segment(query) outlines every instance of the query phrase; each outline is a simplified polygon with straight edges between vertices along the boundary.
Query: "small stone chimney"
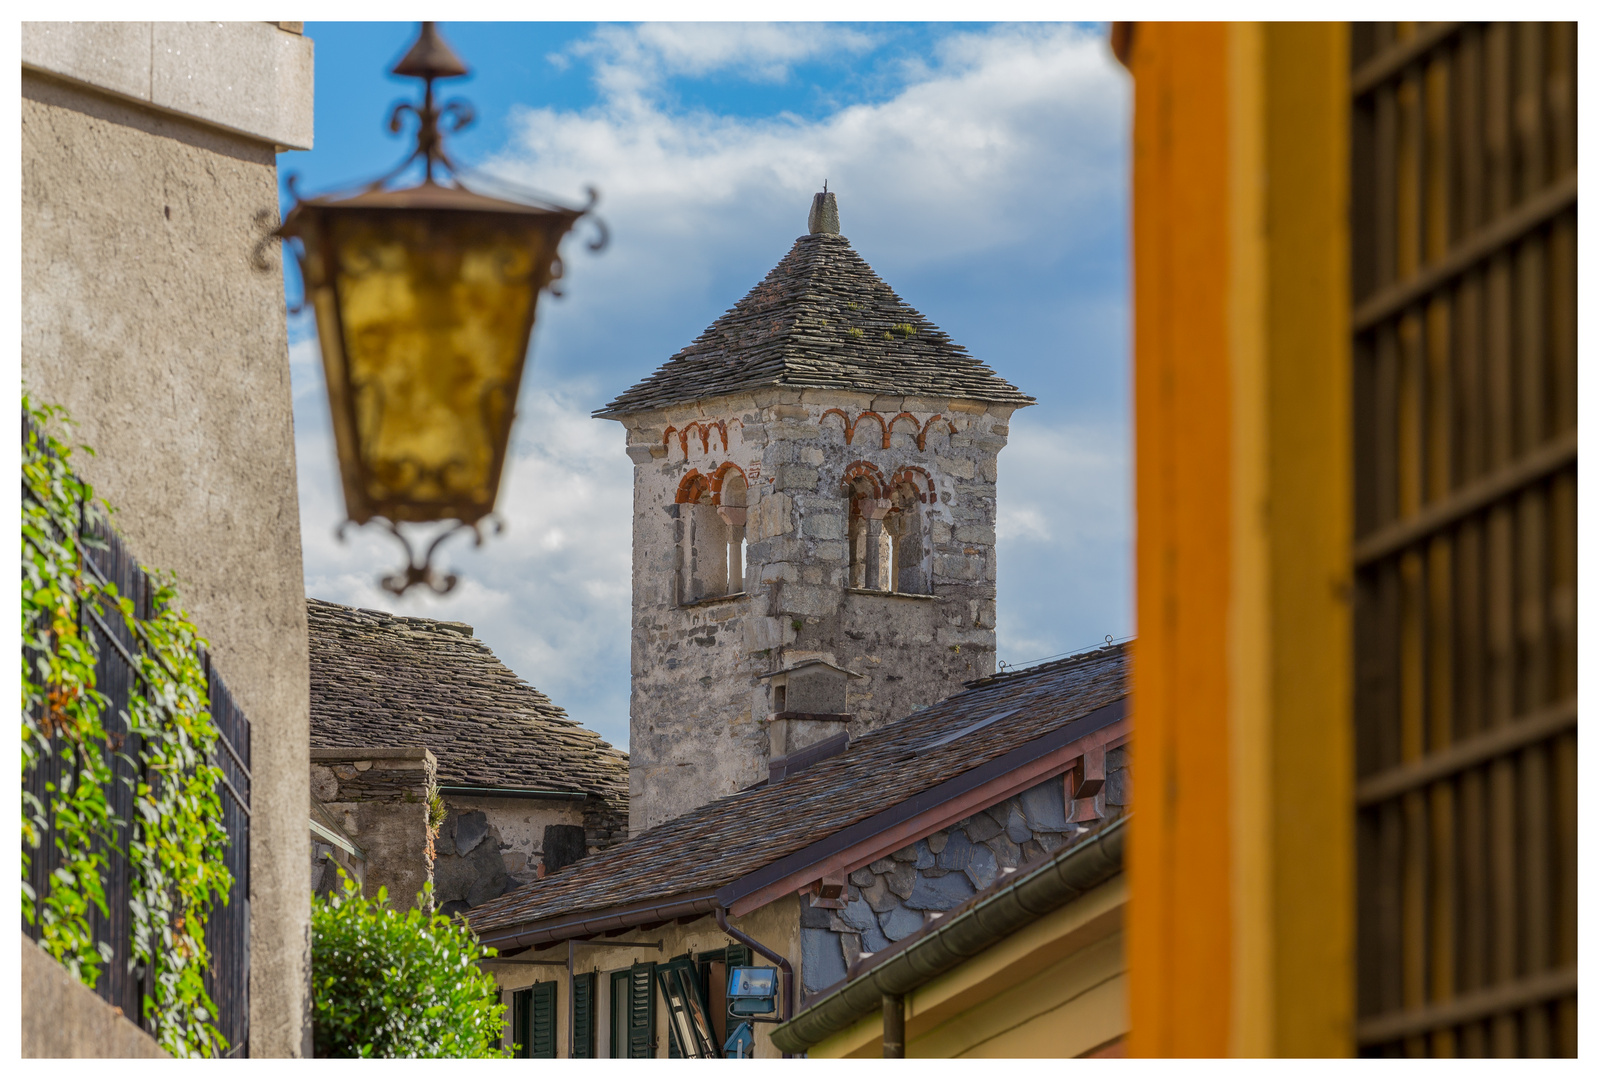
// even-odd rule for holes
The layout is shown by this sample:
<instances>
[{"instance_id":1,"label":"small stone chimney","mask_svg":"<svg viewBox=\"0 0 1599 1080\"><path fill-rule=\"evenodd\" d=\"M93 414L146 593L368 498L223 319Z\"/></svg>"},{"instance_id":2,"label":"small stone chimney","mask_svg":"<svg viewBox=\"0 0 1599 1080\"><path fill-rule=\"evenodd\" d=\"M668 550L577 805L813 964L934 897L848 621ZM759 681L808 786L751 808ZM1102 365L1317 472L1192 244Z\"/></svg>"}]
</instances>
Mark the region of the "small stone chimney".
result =
<instances>
[{"instance_id":1,"label":"small stone chimney","mask_svg":"<svg viewBox=\"0 0 1599 1080\"><path fill-rule=\"evenodd\" d=\"M825 192L815 194L808 218L808 229L811 234L823 233L837 235L841 232L835 193Z\"/></svg>"}]
</instances>

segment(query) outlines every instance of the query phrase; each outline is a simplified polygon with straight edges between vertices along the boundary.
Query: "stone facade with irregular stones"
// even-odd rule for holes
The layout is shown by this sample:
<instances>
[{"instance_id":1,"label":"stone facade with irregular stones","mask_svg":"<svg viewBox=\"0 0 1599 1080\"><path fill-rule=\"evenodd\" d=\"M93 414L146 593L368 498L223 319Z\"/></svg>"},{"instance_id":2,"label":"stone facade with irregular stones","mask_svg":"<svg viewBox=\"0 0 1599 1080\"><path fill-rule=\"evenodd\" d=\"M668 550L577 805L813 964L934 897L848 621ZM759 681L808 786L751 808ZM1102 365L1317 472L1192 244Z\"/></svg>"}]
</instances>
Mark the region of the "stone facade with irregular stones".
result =
<instances>
[{"instance_id":1,"label":"stone facade with irregular stones","mask_svg":"<svg viewBox=\"0 0 1599 1080\"><path fill-rule=\"evenodd\" d=\"M836 200L818 194L809 233L748 296L657 372L596 413L623 423L634 471L630 831L636 833L765 778L773 760L846 729L853 737L941 700L994 670L996 480L1011 414L1032 400L972 357L895 294L837 233Z\"/></svg>"},{"instance_id":2,"label":"stone facade with irregular stones","mask_svg":"<svg viewBox=\"0 0 1599 1080\"><path fill-rule=\"evenodd\" d=\"M959 401L876 396L841 391L776 389L628 417L628 453L634 462L632 735L630 745L630 826L636 832L764 778L773 751L767 727L778 712L851 715L855 735L942 699L995 670L995 495L998 451L1005 445L1011 408ZM910 473L929 500L916 507L927 549L928 593L906 593L851 587L847 533L851 518L847 479L883 486ZM725 480L735 468L747 479L742 590L699 600L685 597L700 506L678 500L698 476ZM795 684L779 703L772 676L815 659L848 671L831 679L784 677ZM895 425L886 438L877 417L887 414Z\"/></svg>"},{"instance_id":3,"label":"stone facade with irregular stones","mask_svg":"<svg viewBox=\"0 0 1599 1080\"><path fill-rule=\"evenodd\" d=\"M802 985L806 994L814 994L845 978L846 970L864 955L875 953L921 929L925 924L994 884L1003 874L1060 849L1088 827L1069 823L1063 781L1057 776L850 873L841 908L828 909L801 898ZM1118 817L1127 811L1130 798L1127 746L1120 746L1106 754L1106 783L1095 800L1095 812L1100 819Z\"/></svg>"}]
</instances>

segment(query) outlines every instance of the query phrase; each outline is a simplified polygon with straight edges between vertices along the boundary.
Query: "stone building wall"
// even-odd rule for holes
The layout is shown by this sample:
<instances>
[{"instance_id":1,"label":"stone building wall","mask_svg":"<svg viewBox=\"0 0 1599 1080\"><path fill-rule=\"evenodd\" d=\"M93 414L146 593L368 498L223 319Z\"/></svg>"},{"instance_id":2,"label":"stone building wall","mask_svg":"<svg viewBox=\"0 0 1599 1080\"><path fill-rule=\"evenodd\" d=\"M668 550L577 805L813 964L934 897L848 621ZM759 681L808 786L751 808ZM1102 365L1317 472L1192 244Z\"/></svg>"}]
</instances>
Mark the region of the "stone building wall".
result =
<instances>
[{"instance_id":1,"label":"stone building wall","mask_svg":"<svg viewBox=\"0 0 1599 1080\"><path fill-rule=\"evenodd\" d=\"M268 1057L309 1054L308 984L310 904L306 886L307 643L284 295L278 244L261 244L279 213L276 151L312 145L313 47L296 22L22 22L21 26L19 339L22 383L36 400L64 405L78 424L69 436L96 449L73 463L117 511L116 526L139 560L176 574L182 603L211 644L211 654L251 724L250 915L250 1055ZM58 1016L46 1016L39 1030L64 1030ZM25 1008L49 1000L25 991Z\"/></svg>"},{"instance_id":2,"label":"stone building wall","mask_svg":"<svg viewBox=\"0 0 1599 1080\"><path fill-rule=\"evenodd\" d=\"M436 762L432 754L424 748L313 749L311 753L311 794L334 816L341 830L365 855L364 896L373 897L384 887L392 905L401 911L414 906L418 895L432 878L434 860L428 834L428 798L436 782Z\"/></svg>"},{"instance_id":3,"label":"stone building wall","mask_svg":"<svg viewBox=\"0 0 1599 1080\"><path fill-rule=\"evenodd\" d=\"M630 830L639 831L765 778L770 752L768 725L775 708L769 676L811 659L849 670L842 693L856 735L938 701L993 671L995 642L995 499L998 453L1005 444L1012 407L949 399L874 396L855 392L777 388L627 416L627 453L635 463ZM860 477L887 488L897 476L910 478L928 496L918 515L928 549L929 595L908 595L850 587L846 482ZM698 474L718 491L733 475L739 470L748 484L743 594L682 603L689 507L677 499Z\"/></svg>"},{"instance_id":4,"label":"stone building wall","mask_svg":"<svg viewBox=\"0 0 1599 1080\"><path fill-rule=\"evenodd\" d=\"M814 994L843 979L849 966L866 954L875 953L921 929L935 913L950 911L997 881L1005 871L1043 857L1069 843L1088 827L1068 823L1063 777L1054 777L851 873L840 909L817 906L804 897L801 904L802 984L805 994ZM1103 818L1126 813L1130 796L1126 746L1107 751L1105 785L1095 799L1095 810Z\"/></svg>"}]
</instances>

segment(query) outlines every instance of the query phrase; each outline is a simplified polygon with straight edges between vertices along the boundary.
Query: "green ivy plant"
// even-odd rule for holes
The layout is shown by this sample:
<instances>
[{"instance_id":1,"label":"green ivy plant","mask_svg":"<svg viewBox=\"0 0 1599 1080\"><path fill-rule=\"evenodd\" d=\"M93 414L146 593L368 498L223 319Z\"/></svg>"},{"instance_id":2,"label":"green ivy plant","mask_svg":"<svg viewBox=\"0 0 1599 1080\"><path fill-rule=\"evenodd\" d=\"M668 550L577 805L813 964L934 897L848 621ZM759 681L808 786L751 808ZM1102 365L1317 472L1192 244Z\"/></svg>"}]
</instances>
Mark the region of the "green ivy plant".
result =
<instances>
[{"instance_id":1,"label":"green ivy plant","mask_svg":"<svg viewBox=\"0 0 1599 1080\"><path fill-rule=\"evenodd\" d=\"M386 889L380 888L375 898L363 898L358 886L341 872L341 887L328 897L313 897L312 924L313 1040L316 1057L357 1058L484 1058L509 1056L500 1046L505 1008L495 978L476 963L497 953L493 948L483 947L466 924L432 911L431 884L417 898L417 907L401 913L389 905Z\"/></svg>"},{"instance_id":2,"label":"green ivy plant","mask_svg":"<svg viewBox=\"0 0 1599 1080\"><path fill-rule=\"evenodd\" d=\"M43 800L22 787L22 886L24 914L32 923L36 901L40 908L40 944L81 981L93 988L112 955L111 944L93 940L90 905L108 915L102 878L116 825L106 797L113 773L103 715L108 701L96 689L96 652L91 639L80 632L84 599L92 603L98 591L84 580L77 540L80 517L103 513L92 492L69 468L73 448L38 433L48 423L70 423L58 407L33 408L25 395L23 405L35 421L22 457L23 482L32 498L23 498L21 511L22 777L52 755L52 738L60 738L60 782L47 784ZM50 832L61 856L42 899L28 883L33 854Z\"/></svg>"},{"instance_id":3,"label":"green ivy plant","mask_svg":"<svg viewBox=\"0 0 1599 1080\"><path fill-rule=\"evenodd\" d=\"M24 775L52 751L52 737L63 746L62 781L47 787L44 801L23 792L23 899L30 919L35 899L42 910L41 945L91 988L114 953L110 943L93 941L88 905L108 911L102 876L115 845L116 821L106 800L115 745L103 722L108 700L96 690L94 638L80 631L87 613L121 622L141 645L136 654L140 674L129 697L128 729L141 737L128 855L132 873L132 963L146 967L154 989L143 1000L144 1020L160 1044L175 1056L217 1056L228 1048L203 981L209 962L204 933L215 901L226 901L233 879L224 862L228 841L219 793L223 773L213 760L220 737L210 714L207 679L198 655L206 642L178 606L170 577L153 573L152 617L137 618L131 601L85 572L80 524L111 513L69 466L73 449L47 433L47 425L71 422L60 407L33 404L25 394L22 404L34 421L23 455L23 478L29 493L22 506L22 764ZM48 880L47 895L37 899L27 880L32 856L49 833L62 865Z\"/></svg>"}]
</instances>

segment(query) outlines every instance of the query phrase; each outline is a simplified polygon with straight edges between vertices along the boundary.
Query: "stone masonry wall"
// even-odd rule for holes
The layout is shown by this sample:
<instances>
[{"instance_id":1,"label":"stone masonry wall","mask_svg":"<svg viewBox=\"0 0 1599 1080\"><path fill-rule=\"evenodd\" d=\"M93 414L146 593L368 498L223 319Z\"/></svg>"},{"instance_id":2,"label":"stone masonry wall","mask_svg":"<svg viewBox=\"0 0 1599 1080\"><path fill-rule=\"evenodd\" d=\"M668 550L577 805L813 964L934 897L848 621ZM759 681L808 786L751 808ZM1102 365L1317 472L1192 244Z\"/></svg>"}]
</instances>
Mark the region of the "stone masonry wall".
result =
<instances>
[{"instance_id":1,"label":"stone masonry wall","mask_svg":"<svg viewBox=\"0 0 1599 1080\"><path fill-rule=\"evenodd\" d=\"M433 862L427 829L428 795L435 783L436 761L430 752L422 748L312 749L311 754L311 794L329 809L347 836L366 854L364 896L375 896L379 888L386 888L391 903L401 911L413 906L424 885L432 880Z\"/></svg>"},{"instance_id":2,"label":"stone masonry wall","mask_svg":"<svg viewBox=\"0 0 1599 1080\"><path fill-rule=\"evenodd\" d=\"M447 915L465 911L543 876L545 830L552 826L584 827L584 801L446 796L447 816L435 840L434 884L436 901Z\"/></svg>"},{"instance_id":3,"label":"stone masonry wall","mask_svg":"<svg viewBox=\"0 0 1599 1080\"><path fill-rule=\"evenodd\" d=\"M630 828L635 833L765 778L769 752L767 725L774 710L766 675L814 658L848 669L847 706L855 736L958 692L965 681L992 674L995 648L995 498L998 453L1007 440L1010 408L965 401L781 388L626 417L629 456L635 462ZM913 596L848 588L848 478L865 477L886 487L897 477L909 477L930 495L919 520L929 547L930 595ZM699 473L718 491L733 466L748 483L744 594L680 605L678 570L685 509L676 502L680 488Z\"/></svg>"},{"instance_id":4,"label":"stone masonry wall","mask_svg":"<svg viewBox=\"0 0 1599 1080\"><path fill-rule=\"evenodd\" d=\"M814 994L843 979L848 968L862 957L881 950L919 930L939 913L951 910L1000 879L1004 872L1057 851L1089 827L1068 823L1063 779L1058 775L851 873L841 910L813 906L806 897L801 904L802 984L805 994ZM1126 746L1107 752L1106 783L1094 803L1102 818L1125 814L1130 796Z\"/></svg>"}]
</instances>

